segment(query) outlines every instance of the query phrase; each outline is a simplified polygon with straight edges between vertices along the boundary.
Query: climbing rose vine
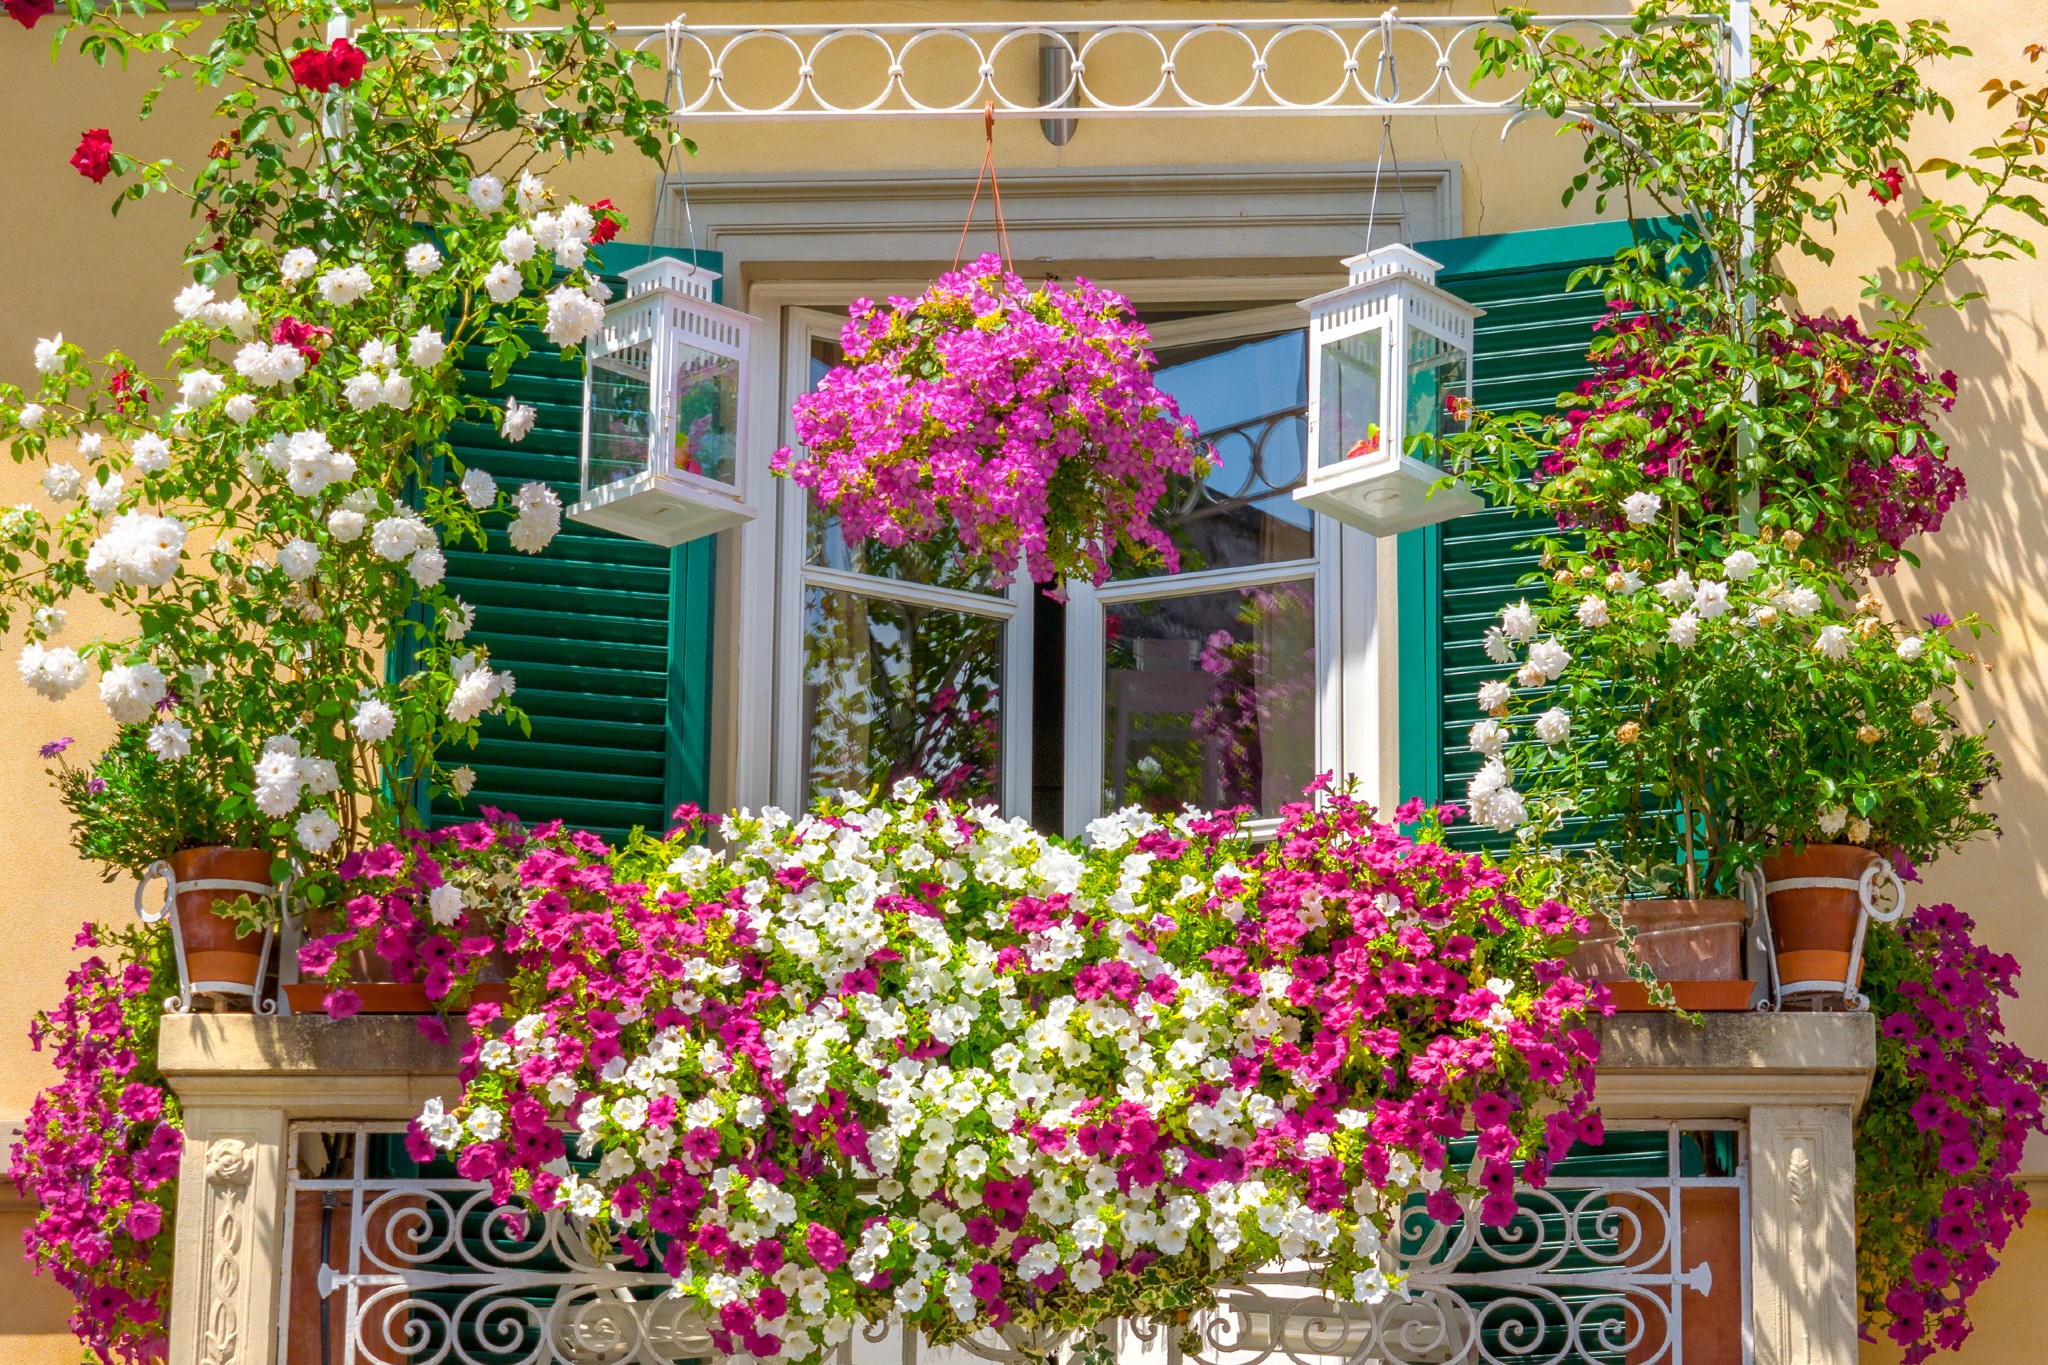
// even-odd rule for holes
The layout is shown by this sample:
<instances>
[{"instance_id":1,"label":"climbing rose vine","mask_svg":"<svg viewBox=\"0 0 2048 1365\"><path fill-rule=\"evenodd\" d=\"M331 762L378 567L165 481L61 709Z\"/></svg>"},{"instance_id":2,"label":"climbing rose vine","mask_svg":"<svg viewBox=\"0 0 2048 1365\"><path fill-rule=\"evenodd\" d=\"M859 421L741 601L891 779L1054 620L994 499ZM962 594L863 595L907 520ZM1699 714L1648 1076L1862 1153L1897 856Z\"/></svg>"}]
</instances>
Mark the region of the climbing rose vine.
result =
<instances>
[{"instance_id":1,"label":"climbing rose vine","mask_svg":"<svg viewBox=\"0 0 2048 1365\"><path fill-rule=\"evenodd\" d=\"M1029 287L992 255L941 277L918 299L856 300L841 336L845 360L794 406L795 429L802 451L777 451L775 465L838 515L845 538L893 546L952 530L1006 582L1022 562L1033 581L1106 577L1117 550L1177 568L1177 550L1150 519L1172 476L1201 473L1193 426L1150 378L1149 338L1124 298L1085 281Z\"/></svg>"},{"instance_id":2,"label":"climbing rose vine","mask_svg":"<svg viewBox=\"0 0 2048 1365\"><path fill-rule=\"evenodd\" d=\"M1865 1310L1914 1363L1961 1345L1971 1331L1967 1302L1999 1263L1996 1256L2029 1209L2029 1196L2015 1182L2029 1134L2048 1131L2043 1105L2048 1068L2006 1039L1999 1001L2017 997L2018 962L1975 943L1971 918L1948 904L1917 908L1896 936L1872 934L1869 945L1873 1009L1880 1021L1877 1072L1857 1133L1859 1279Z\"/></svg>"},{"instance_id":3,"label":"climbing rose vine","mask_svg":"<svg viewBox=\"0 0 2048 1365\"><path fill-rule=\"evenodd\" d=\"M159 1362L165 1358L171 1251L170 1227L182 1141L174 1100L154 1068L156 1028L162 999L175 990L175 970L139 931L103 945L101 931L87 923L76 940L79 948L112 948L114 961L95 953L68 975L64 1000L35 1019L30 1038L38 1051L50 1043L58 1080L37 1097L10 1156L14 1186L38 1208L22 1237L26 1254L39 1273L48 1272L76 1301L70 1326L101 1362Z\"/></svg>"},{"instance_id":4,"label":"climbing rose vine","mask_svg":"<svg viewBox=\"0 0 2048 1365\"><path fill-rule=\"evenodd\" d=\"M1601 990L1570 977L1558 954L1584 920L1560 903L1522 904L1487 860L1443 846L1435 816L1404 808L1422 832L1412 839L1340 791L1286 808L1277 838L1255 848L1236 813L1158 819L1133 809L1095 821L1082 845L1059 844L989 810L930 801L913 781L880 806L851 795L810 815L729 816L716 851L687 828L607 861L583 849L546 848L526 858L511 945L523 955L509 1015L475 1006L459 1104L429 1103L407 1138L417 1159L448 1153L461 1174L542 1209L566 1208L606 1252L665 1269L712 1324L718 1351L810 1361L865 1320L899 1316L938 1342L1005 1325L1061 1332L1123 1315L1166 1321L1211 1302L1213 1289L1278 1258L1308 1259L1337 1296L1374 1302L1398 1286L1382 1248L1392 1219L1412 1195L1437 1220L1512 1221L1517 1176L1539 1185L1555 1156L1602 1131L1591 1109ZM1452 1162L1449 1142L1476 1132L1476 1152Z\"/></svg>"}]
</instances>

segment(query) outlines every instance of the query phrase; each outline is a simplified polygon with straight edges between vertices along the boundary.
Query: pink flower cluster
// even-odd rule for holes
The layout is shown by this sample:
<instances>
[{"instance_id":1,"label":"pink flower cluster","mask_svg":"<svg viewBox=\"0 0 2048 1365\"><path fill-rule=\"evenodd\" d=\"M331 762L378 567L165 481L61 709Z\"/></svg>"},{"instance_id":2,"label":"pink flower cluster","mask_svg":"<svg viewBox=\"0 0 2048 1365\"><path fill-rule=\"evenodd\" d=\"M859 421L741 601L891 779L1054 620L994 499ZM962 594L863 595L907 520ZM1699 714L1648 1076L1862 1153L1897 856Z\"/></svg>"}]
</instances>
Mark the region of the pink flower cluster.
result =
<instances>
[{"instance_id":1,"label":"pink flower cluster","mask_svg":"<svg viewBox=\"0 0 2048 1365\"><path fill-rule=\"evenodd\" d=\"M1195 431L1150 377L1149 338L1124 298L1079 279L1070 290L1047 283L1031 287L988 255L967 268L941 276L920 298L855 302L842 336L845 360L793 406L800 451L777 451L774 465L837 514L849 542L872 539L889 547L951 531L1007 581L1021 563L1037 583L1078 576L1102 581L1118 549L1177 567L1176 549L1150 519L1171 476L1198 473Z\"/></svg>"},{"instance_id":2,"label":"pink flower cluster","mask_svg":"<svg viewBox=\"0 0 2048 1365\"><path fill-rule=\"evenodd\" d=\"M38 1208L23 1237L27 1257L39 1272L46 1271L75 1298L71 1329L99 1361L134 1365L165 1360L171 1238L166 1235L183 1141L167 1091L153 1070L153 1019L171 988L143 961L113 962L94 954L68 975L64 1000L54 1009L38 1015L30 1036L37 1051L50 1042L59 1079L37 1097L11 1154L11 1176L20 1193ZM100 948L99 930L87 923L77 938L79 948ZM139 942L131 937L118 946L133 951Z\"/></svg>"},{"instance_id":3,"label":"pink flower cluster","mask_svg":"<svg viewBox=\"0 0 2048 1365\"><path fill-rule=\"evenodd\" d=\"M1915 909L1895 944L1873 943L1872 984L1880 1025L1879 1072L1858 1133L1860 1276L1867 1306L1910 1363L1925 1360L1937 1349L1958 1349L1970 1333L1967 1301L1999 1264L1996 1256L2029 1209L2029 1196L2015 1182L2029 1134L2048 1131L2043 1103L2048 1067L2005 1039L1999 999L2016 997L2017 962L1974 942L1972 919L1947 904Z\"/></svg>"}]
</instances>

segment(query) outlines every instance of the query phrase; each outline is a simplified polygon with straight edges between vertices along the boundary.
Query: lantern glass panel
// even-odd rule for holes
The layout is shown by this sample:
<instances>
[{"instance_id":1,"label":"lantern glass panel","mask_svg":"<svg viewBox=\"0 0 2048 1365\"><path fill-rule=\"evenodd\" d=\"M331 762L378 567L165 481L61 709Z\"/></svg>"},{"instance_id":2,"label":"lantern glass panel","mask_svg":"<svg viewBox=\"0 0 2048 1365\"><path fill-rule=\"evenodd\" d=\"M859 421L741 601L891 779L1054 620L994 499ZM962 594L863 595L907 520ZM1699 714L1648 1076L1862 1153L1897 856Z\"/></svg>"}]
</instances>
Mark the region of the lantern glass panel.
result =
<instances>
[{"instance_id":1,"label":"lantern glass panel","mask_svg":"<svg viewBox=\"0 0 2048 1365\"><path fill-rule=\"evenodd\" d=\"M1461 431L1464 425L1450 410L1448 399L1465 397L1468 386L1468 357L1462 349L1429 333L1411 329L1408 345L1405 439L1411 443L1422 433L1440 437Z\"/></svg>"},{"instance_id":2,"label":"lantern glass panel","mask_svg":"<svg viewBox=\"0 0 2048 1365\"><path fill-rule=\"evenodd\" d=\"M682 347L675 388L677 398L674 469L730 483L734 481L739 393L739 363L736 359L686 345Z\"/></svg>"},{"instance_id":3,"label":"lantern glass panel","mask_svg":"<svg viewBox=\"0 0 2048 1365\"><path fill-rule=\"evenodd\" d=\"M1376 328L1320 344L1320 401L1317 461L1324 468L1340 467L1346 460L1377 453L1381 437L1381 386L1385 332Z\"/></svg>"},{"instance_id":4,"label":"lantern glass panel","mask_svg":"<svg viewBox=\"0 0 2048 1365\"><path fill-rule=\"evenodd\" d=\"M590 456L586 493L647 471L652 439L650 425L652 404L645 348L635 347L610 355L591 358Z\"/></svg>"}]
</instances>

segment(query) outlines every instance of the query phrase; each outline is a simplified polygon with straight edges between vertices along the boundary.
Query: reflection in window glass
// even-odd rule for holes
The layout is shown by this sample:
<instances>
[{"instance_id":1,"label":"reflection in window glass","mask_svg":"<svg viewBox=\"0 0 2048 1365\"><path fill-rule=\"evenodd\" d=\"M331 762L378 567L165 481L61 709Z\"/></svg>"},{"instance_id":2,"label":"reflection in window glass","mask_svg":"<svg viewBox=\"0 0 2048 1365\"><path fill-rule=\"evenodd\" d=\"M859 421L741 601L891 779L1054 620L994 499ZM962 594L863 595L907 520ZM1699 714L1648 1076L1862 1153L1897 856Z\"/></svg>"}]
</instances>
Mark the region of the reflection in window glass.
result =
<instances>
[{"instance_id":1,"label":"reflection in window glass","mask_svg":"<svg viewBox=\"0 0 2048 1365\"><path fill-rule=\"evenodd\" d=\"M1305 558L1312 556L1311 514L1290 496L1305 474L1307 381L1306 332L1297 330L1273 335L1160 349L1155 381L1197 425L1212 466L1204 479L1174 478L1156 517L1180 550L1182 573Z\"/></svg>"},{"instance_id":2,"label":"reflection in window glass","mask_svg":"<svg viewBox=\"0 0 2048 1365\"><path fill-rule=\"evenodd\" d=\"M1312 584L1304 581L1105 607L1106 676L1104 794L1105 810L1135 804L1160 813L1175 812L1188 802L1206 808L1249 806L1260 816L1275 815L1283 803L1298 799L1313 775L1315 748L1315 628Z\"/></svg>"},{"instance_id":3,"label":"reflection in window glass","mask_svg":"<svg viewBox=\"0 0 2048 1365\"><path fill-rule=\"evenodd\" d=\"M997 620L812 587L806 594L804 717L808 795L812 799L846 789L865 791L911 775L926 778L942 798L995 801L999 785L1004 626Z\"/></svg>"}]
</instances>

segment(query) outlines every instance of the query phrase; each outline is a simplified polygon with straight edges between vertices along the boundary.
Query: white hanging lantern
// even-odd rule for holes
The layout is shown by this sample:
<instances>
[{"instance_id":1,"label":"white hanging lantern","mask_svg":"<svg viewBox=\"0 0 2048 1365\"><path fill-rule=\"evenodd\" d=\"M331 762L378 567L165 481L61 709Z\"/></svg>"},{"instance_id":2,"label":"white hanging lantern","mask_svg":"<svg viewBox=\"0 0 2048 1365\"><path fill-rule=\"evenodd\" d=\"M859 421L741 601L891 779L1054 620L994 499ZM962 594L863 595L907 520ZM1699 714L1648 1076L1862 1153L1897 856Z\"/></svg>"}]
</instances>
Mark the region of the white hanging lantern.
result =
<instances>
[{"instance_id":1,"label":"white hanging lantern","mask_svg":"<svg viewBox=\"0 0 2048 1365\"><path fill-rule=\"evenodd\" d=\"M675 258L658 258L624 272L625 295L608 309L603 328L587 347L579 500L569 513L573 519L646 541L671 547L751 520L757 515L738 489L738 460L747 446L747 408L743 386L754 318L711 301L718 274Z\"/></svg>"},{"instance_id":2,"label":"white hanging lantern","mask_svg":"<svg viewBox=\"0 0 2048 1365\"><path fill-rule=\"evenodd\" d=\"M1446 435L1463 427L1449 400L1470 401L1474 321L1482 312L1436 286L1437 263L1406 246L1395 243L1345 260L1350 284L1301 303L1310 314L1309 472L1293 496L1319 513L1378 536L1389 535L1479 511L1485 501L1459 482L1430 493L1444 476L1436 466L1406 453L1411 440L1420 434Z\"/></svg>"}]
</instances>

